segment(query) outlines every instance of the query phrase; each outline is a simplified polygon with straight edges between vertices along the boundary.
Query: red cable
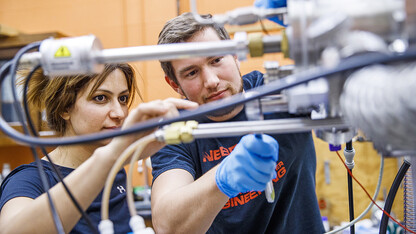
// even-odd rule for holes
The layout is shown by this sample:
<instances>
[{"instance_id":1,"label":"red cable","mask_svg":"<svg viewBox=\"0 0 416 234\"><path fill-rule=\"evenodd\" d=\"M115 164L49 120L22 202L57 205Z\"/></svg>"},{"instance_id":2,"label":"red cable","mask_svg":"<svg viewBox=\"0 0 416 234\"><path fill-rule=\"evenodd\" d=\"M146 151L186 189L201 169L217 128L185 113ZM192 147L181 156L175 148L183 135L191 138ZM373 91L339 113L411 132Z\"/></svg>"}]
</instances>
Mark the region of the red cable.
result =
<instances>
[{"instance_id":1,"label":"red cable","mask_svg":"<svg viewBox=\"0 0 416 234\"><path fill-rule=\"evenodd\" d=\"M349 174L359 185L367 195L375 206L379 209L391 219L400 226L406 230L412 233L416 234L416 232L410 230L403 225L392 217L390 214L380 207L376 203L372 198L371 196L364 187L353 175L351 171L347 166L340 155L338 151L336 151L337 154L339 158L347 170Z\"/></svg>"}]
</instances>

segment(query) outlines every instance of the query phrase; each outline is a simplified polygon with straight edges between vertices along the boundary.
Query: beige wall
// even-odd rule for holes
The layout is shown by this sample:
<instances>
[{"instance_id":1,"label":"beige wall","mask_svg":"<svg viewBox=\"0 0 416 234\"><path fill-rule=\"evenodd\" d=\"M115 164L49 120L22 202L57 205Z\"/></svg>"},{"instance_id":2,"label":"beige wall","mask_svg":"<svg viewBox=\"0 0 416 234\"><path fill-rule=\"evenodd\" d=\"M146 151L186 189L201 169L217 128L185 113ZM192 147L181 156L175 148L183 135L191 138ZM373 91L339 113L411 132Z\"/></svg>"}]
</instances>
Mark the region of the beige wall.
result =
<instances>
[{"instance_id":1,"label":"beige wall","mask_svg":"<svg viewBox=\"0 0 416 234\"><path fill-rule=\"evenodd\" d=\"M78 36L90 34L96 35L101 41L104 48L113 48L144 45L156 45L158 33L165 21L176 15L176 1L172 0L152 1L126 0L42 0L38 1L26 0L0 0L0 22L17 29L25 33L41 33L45 32L58 31L70 36ZM146 62L134 63L142 79L142 93L146 101L161 98L165 98L171 96L178 96L164 83L163 74L157 61Z\"/></svg>"},{"instance_id":2,"label":"beige wall","mask_svg":"<svg viewBox=\"0 0 416 234\"><path fill-rule=\"evenodd\" d=\"M41 0L0 0L0 23L13 27L25 33L38 33L56 31L72 36L79 36L89 34L94 34L102 41L104 48L112 48L156 44L158 34L165 21L177 15L177 0ZM325 198L330 204L329 213L333 221L348 220L348 205L347 201L346 172L334 154L329 152L326 143L316 139L317 151L317 193L320 198ZM142 79L141 88L145 101L164 98L172 96L179 97L165 82L163 74L157 61L134 63ZM372 195L377 178L379 161L376 153L369 144L364 147L358 144L355 173L360 181L366 186ZM221 0L214 0L206 1L198 0L199 12L217 14L226 12L240 6L250 6L254 0L225 1ZM264 60L278 60L283 64L291 63L290 59L284 61L281 54L273 54L264 58L250 59L242 63L242 74L254 70L263 70L261 66ZM386 164L385 178L382 188L388 190L397 171L397 160L389 160ZM357 215L365 208L369 201L358 186L354 185ZM324 184L323 162L330 159L331 171L331 185ZM402 215L402 203L400 191L395 204L394 212ZM190 9L188 0L180 0L182 10Z\"/></svg>"},{"instance_id":3,"label":"beige wall","mask_svg":"<svg viewBox=\"0 0 416 234\"><path fill-rule=\"evenodd\" d=\"M101 41L104 48L113 48L156 44L159 31L167 20L177 15L177 0L156 0L152 1L134 0L43 0L36 1L30 0L0 0L0 23L7 25L26 33L38 33L58 31L70 36L80 36L90 34L96 35ZM142 81L141 86L145 101L164 98L172 96L180 97L165 83L163 73L157 61L134 62ZM239 6L248 6L252 4L252 0L230 1L220 1L198 1L200 12L218 14L231 10ZM243 74L255 69L262 70L263 57L242 62L242 70ZM181 0L182 9L189 9L189 2ZM268 55L267 60L276 60L280 55Z\"/></svg>"}]
</instances>

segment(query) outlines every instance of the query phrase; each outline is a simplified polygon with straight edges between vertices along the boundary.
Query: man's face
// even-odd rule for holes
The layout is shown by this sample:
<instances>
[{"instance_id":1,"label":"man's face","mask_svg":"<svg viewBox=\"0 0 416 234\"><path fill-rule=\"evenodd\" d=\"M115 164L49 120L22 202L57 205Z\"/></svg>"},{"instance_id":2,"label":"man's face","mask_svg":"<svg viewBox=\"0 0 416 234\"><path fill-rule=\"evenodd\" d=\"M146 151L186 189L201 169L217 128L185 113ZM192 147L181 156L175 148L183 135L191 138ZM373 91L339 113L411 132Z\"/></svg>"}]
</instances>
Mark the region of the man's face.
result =
<instances>
[{"instance_id":1,"label":"man's face","mask_svg":"<svg viewBox=\"0 0 416 234\"><path fill-rule=\"evenodd\" d=\"M175 60L171 62L179 84L179 86L174 84L171 80L170 84L176 91L190 100L198 103L203 104L228 97L243 91L242 79L239 70L239 62L234 56L230 55L225 56L203 57ZM211 28L208 28L196 34L186 42L196 42L221 41L215 30ZM239 107L238 111L234 109L228 110L225 112L213 114L213 116L217 116L227 115L233 112L237 111L235 114L241 109Z\"/></svg>"}]
</instances>

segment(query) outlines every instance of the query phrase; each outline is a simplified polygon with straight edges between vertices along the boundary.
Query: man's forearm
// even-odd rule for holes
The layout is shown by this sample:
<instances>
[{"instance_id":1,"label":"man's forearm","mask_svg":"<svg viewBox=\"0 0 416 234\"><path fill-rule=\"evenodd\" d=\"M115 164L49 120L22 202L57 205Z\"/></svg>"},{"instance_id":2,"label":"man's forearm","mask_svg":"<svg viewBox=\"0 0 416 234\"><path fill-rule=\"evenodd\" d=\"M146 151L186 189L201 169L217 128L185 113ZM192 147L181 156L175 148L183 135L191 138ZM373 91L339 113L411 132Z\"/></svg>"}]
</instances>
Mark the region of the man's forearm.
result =
<instances>
[{"instance_id":1,"label":"man's forearm","mask_svg":"<svg viewBox=\"0 0 416 234\"><path fill-rule=\"evenodd\" d=\"M156 200L152 200L153 205L152 209L153 225L157 233L205 233L209 228L217 215L223 207L229 198L218 189L215 182L215 172L217 168L216 166L197 180L189 184L166 193L161 196Z\"/></svg>"}]
</instances>

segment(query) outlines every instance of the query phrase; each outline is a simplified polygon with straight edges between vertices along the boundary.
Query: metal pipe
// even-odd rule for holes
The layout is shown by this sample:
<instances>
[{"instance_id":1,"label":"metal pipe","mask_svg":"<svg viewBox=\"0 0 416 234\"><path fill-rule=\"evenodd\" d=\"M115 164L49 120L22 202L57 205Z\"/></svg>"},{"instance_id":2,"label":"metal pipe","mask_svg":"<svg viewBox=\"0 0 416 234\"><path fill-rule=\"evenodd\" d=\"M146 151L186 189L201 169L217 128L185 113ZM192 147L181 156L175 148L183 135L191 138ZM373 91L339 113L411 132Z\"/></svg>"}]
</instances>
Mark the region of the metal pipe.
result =
<instances>
[{"instance_id":1,"label":"metal pipe","mask_svg":"<svg viewBox=\"0 0 416 234\"><path fill-rule=\"evenodd\" d=\"M237 37L232 40L227 40L204 42L197 42L181 43L157 45L142 46L94 50L76 47L71 47L72 53L77 54L83 53L91 55L86 58L82 57L83 61L72 61L76 64L80 63L85 64L96 64L113 63L137 61L152 60L162 60L162 61L195 57L217 56L231 54L237 55L239 60L244 60L249 52L249 42L246 37ZM281 36L270 36L268 37L263 37L262 41L264 44L264 53L271 53L280 51ZM47 54L36 52L25 54L20 61L20 64L27 64L36 65L41 63L42 57L49 55L49 53L55 53L54 49L53 51L47 51ZM48 42L54 45L60 45L60 39ZM75 43L78 38L66 38L67 41ZM70 61L79 59L75 57L67 57L66 60ZM78 73L82 73L81 69ZM73 71L75 74L77 70Z\"/></svg>"},{"instance_id":2,"label":"metal pipe","mask_svg":"<svg viewBox=\"0 0 416 234\"><path fill-rule=\"evenodd\" d=\"M293 119L275 119L267 120L247 121L227 122L227 124L221 123L203 123L198 125L198 129L214 129L227 127L231 128L248 127L254 127L262 125L266 122L267 125L281 125L292 124L296 124L300 125L306 119L295 118Z\"/></svg>"},{"instance_id":3,"label":"metal pipe","mask_svg":"<svg viewBox=\"0 0 416 234\"><path fill-rule=\"evenodd\" d=\"M293 133L310 131L314 129L330 129L335 127L338 128L347 128L348 124L344 120L340 118L324 119L314 120L303 118L296 118L294 119L266 120L258 121L248 121L225 123L217 123L199 124L197 128L193 130L192 134L194 139L205 138L239 136L254 133L278 134L281 133Z\"/></svg>"},{"instance_id":4,"label":"metal pipe","mask_svg":"<svg viewBox=\"0 0 416 234\"><path fill-rule=\"evenodd\" d=\"M132 47L108 49L103 50L94 55L94 57L98 63L110 63L134 61L153 60L162 60L183 59L193 57L200 57L213 56L242 53L247 54L248 48L247 50L246 42L240 42L233 40L221 40L223 41L207 42L199 42L181 43L157 45ZM240 43L244 43L243 47Z\"/></svg>"}]
</instances>

